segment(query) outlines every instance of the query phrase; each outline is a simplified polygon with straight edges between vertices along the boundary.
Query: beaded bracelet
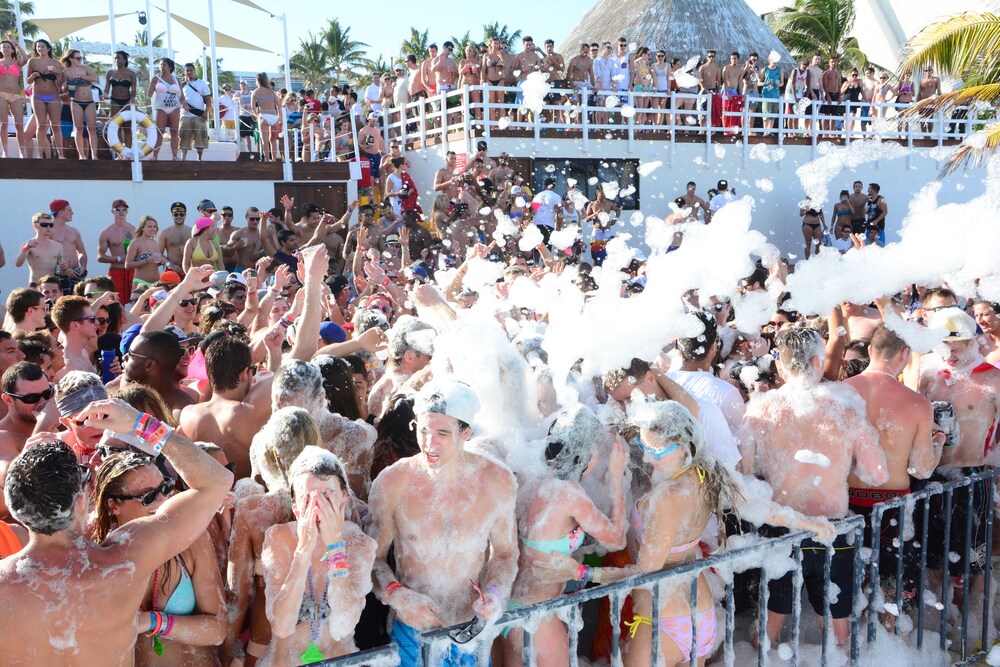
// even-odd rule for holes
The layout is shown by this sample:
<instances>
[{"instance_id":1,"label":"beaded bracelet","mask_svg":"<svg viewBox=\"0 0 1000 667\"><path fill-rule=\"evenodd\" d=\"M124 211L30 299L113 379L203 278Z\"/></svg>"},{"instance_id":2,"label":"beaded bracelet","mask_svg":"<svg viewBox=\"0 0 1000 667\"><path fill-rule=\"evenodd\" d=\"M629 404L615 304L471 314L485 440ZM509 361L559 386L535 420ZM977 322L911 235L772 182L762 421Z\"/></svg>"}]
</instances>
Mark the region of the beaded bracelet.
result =
<instances>
[{"instance_id":1,"label":"beaded bracelet","mask_svg":"<svg viewBox=\"0 0 1000 667\"><path fill-rule=\"evenodd\" d=\"M155 611L150 611L150 628L146 635L148 637L158 636L163 628L164 622L163 614Z\"/></svg>"}]
</instances>

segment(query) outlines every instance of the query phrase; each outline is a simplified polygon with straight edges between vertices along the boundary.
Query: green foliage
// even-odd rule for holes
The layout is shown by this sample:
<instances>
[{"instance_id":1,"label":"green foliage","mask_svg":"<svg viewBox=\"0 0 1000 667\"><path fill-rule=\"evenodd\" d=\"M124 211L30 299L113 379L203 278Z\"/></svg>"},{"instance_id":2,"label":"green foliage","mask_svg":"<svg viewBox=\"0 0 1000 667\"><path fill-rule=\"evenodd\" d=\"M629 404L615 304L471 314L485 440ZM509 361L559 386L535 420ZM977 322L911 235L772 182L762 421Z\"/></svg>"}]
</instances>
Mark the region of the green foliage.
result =
<instances>
[{"instance_id":1,"label":"green foliage","mask_svg":"<svg viewBox=\"0 0 1000 667\"><path fill-rule=\"evenodd\" d=\"M853 29L856 16L854 0L794 0L792 6L784 7L769 15L768 24L778 38L796 59L809 58L816 54L822 55L824 68L828 57L836 56L842 70L854 67L861 69L869 64L868 58L860 48L856 39L849 36Z\"/></svg>"},{"instance_id":2,"label":"green foliage","mask_svg":"<svg viewBox=\"0 0 1000 667\"><path fill-rule=\"evenodd\" d=\"M0 0L0 34L7 38L8 35L13 35L16 41L17 30L16 21L16 16L12 0ZM34 13L34 2L20 2L21 16L24 21L23 32L25 38L33 38L39 36L40 32L38 26L25 19Z\"/></svg>"},{"instance_id":3,"label":"green foliage","mask_svg":"<svg viewBox=\"0 0 1000 667\"><path fill-rule=\"evenodd\" d=\"M487 42L495 36L502 42L506 42L511 48L511 52L516 51L517 42L522 37L522 31L518 30L511 32L506 24L501 26L497 21L492 23L483 25L483 41Z\"/></svg>"},{"instance_id":4,"label":"green foliage","mask_svg":"<svg viewBox=\"0 0 1000 667\"><path fill-rule=\"evenodd\" d=\"M429 57L429 44L428 29L421 32L416 29L411 27L410 36L402 42L400 49L401 56L414 55L418 64Z\"/></svg>"}]
</instances>

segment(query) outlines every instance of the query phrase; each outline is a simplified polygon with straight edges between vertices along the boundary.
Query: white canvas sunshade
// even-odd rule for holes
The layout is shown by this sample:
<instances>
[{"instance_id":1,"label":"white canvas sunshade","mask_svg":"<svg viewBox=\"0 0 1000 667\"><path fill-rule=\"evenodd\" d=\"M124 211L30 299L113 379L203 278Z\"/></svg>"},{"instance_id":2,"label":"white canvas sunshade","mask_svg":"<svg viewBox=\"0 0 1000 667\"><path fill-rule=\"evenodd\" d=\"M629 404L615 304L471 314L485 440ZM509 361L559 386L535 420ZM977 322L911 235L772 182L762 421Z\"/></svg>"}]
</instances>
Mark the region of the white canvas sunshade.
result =
<instances>
[{"instance_id":1,"label":"white canvas sunshade","mask_svg":"<svg viewBox=\"0 0 1000 667\"><path fill-rule=\"evenodd\" d=\"M263 48L217 31L215 31L215 39L216 47L223 48L231 48L266 52L271 53L269 49ZM209 28L172 13L170 17L191 31L205 46L210 45Z\"/></svg>"},{"instance_id":2,"label":"white canvas sunshade","mask_svg":"<svg viewBox=\"0 0 1000 667\"><path fill-rule=\"evenodd\" d=\"M73 33L109 20L108 14L94 16L54 18L30 18L30 22L40 28L52 42L63 39ZM132 11L127 13L116 14L116 18L132 15Z\"/></svg>"}]
</instances>

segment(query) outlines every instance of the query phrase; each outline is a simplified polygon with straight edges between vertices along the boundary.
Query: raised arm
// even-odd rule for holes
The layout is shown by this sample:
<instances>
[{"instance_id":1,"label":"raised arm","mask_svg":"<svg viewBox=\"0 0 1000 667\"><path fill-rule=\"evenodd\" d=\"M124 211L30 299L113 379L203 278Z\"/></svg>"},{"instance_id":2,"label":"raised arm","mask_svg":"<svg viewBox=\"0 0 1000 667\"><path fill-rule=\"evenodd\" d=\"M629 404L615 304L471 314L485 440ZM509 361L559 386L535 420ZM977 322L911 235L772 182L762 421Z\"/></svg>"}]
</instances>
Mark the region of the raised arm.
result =
<instances>
[{"instance_id":1,"label":"raised arm","mask_svg":"<svg viewBox=\"0 0 1000 667\"><path fill-rule=\"evenodd\" d=\"M668 398L677 402L684 406L696 420L699 418L699 408L696 400L682 387L677 383L659 371L651 367L650 371L654 376L662 390L667 394Z\"/></svg>"},{"instance_id":2,"label":"raised arm","mask_svg":"<svg viewBox=\"0 0 1000 667\"><path fill-rule=\"evenodd\" d=\"M170 322L179 305L180 301L188 295L204 287L213 271L211 265L205 265L191 268L179 285L169 292L167 298L155 308L145 321L142 330L157 330L164 329Z\"/></svg>"},{"instance_id":3,"label":"raised arm","mask_svg":"<svg viewBox=\"0 0 1000 667\"><path fill-rule=\"evenodd\" d=\"M328 253L325 245L318 245L310 252L302 252L302 259L305 264L305 271L306 279L304 288L303 313L297 323L291 358L307 361L312 358L318 346L319 334L319 329L321 321L323 277L328 265Z\"/></svg>"}]
</instances>

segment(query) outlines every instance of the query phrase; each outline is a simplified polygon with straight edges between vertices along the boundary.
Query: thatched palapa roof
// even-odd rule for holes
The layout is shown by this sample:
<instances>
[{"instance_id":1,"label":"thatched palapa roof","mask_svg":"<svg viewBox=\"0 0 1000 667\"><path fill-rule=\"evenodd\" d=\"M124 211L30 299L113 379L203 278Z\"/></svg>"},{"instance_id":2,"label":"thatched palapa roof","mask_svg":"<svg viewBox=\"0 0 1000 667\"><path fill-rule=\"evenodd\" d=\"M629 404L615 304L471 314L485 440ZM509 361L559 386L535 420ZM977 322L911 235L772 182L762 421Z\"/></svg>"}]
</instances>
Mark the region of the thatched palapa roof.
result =
<instances>
[{"instance_id":1,"label":"thatched palapa roof","mask_svg":"<svg viewBox=\"0 0 1000 667\"><path fill-rule=\"evenodd\" d=\"M704 56L706 50L715 50L720 66L728 63L728 53L738 51L743 61L750 52L757 51L762 67L772 50L781 55L781 65L794 66L792 56L761 19L744 0L600 0L575 27L560 47L563 54L575 54L582 42L613 41L624 36L630 43L666 51L669 57L677 56L685 60L696 55Z\"/></svg>"}]
</instances>

